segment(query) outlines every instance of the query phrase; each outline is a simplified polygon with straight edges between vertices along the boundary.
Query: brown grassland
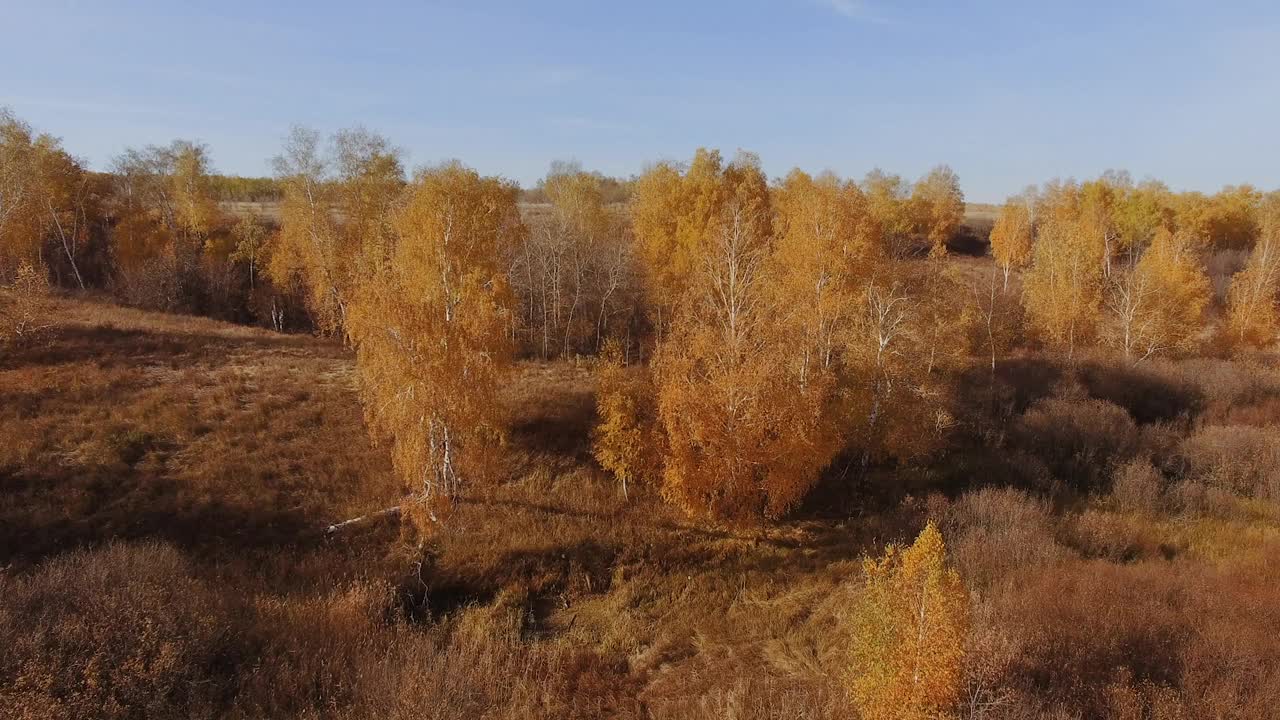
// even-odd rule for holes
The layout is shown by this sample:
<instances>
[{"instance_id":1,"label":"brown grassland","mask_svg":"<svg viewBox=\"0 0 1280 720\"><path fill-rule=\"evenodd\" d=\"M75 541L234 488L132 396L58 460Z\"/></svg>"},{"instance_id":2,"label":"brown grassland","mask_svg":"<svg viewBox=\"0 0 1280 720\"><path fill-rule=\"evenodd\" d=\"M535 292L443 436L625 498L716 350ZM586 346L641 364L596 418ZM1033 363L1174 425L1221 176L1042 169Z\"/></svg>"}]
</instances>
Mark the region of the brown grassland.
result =
<instances>
[{"instance_id":1,"label":"brown grassland","mask_svg":"<svg viewBox=\"0 0 1280 720\"><path fill-rule=\"evenodd\" d=\"M394 523L375 524L329 539L325 524L392 504L401 495L385 449L368 441L354 384L352 354L335 342L118 307L98 299L53 299L55 323L41 339L0 357L0 716L8 718L266 717L349 718L856 718L845 688L850 666L847 616L862 579L860 559L937 521L973 601L963 712L966 717L1263 718L1280 706L1280 498L1280 374L1271 363L1205 359L1154 362L1133 371L1088 358L1072 368L1029 353L1001 361L994 391L981 370L956 395L963 431L948 450L925 467L836 472L792 518L759 530L725 530L694 524L643 486L626 498L591 458L592 374L584 362L524 363L507 394L512 420L502 481L468 489L444 532L423 553L398 540ZM1051 478L1095 476L1097 490L1067 492Z\"/></svg>"}]
</instances>

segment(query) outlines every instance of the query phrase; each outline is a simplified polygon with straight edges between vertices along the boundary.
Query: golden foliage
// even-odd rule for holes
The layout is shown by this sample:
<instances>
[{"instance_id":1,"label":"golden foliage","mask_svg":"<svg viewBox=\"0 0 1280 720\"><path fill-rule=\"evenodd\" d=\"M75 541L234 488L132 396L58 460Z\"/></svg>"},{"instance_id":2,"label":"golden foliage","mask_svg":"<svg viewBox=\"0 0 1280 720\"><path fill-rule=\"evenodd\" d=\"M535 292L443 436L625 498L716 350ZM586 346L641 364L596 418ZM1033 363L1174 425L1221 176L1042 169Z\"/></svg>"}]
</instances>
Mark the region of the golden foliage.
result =
<instances>
[{"instance_id":1,"label":"golden foliage","mask_svg":"<svg viewBox=\"0 0 1280 720\"><path fill-rule=\"evenodd\" d=\"M690 283L712 234L716 231L725 198L722 178L723 164L719 151L699 148L686 172L669 163L656 164L641 175L637 181L631 205L631 217L641 263L646 272L645 283L649 301L659 314L659 324L670 322L674 309Z\"/></svg>"},{"instance_id":2,"label":"golden foliage","mask_svg":"<svg viewBox=\"0 0 1280 720\"><path fill-rule=\"evenodd\" d=\"M360 128L340 131L333 136L330 150L325 153L318 132L295 126L286 142L284 152L273 161L283 194L280 207L280 232L267 265L268 275L279 285L287 285L294 277L302 282L313 321L321 332L332 335L343 333L354 282L363 256L374 258L383 253L392 233L391 215L405 183L398 151L383 138Z\"/></svg>"},{"instance_id":3,"label":"golden foliage","mask_svg":"<svg viewBox=\"0 0 1280 720\"><path fill-rule=\"evenodd\" d=\"M693 272L676 320L658 348L655 361L659 414L668 446L663 485L663 495L690 513L732 520L780 514L802 496L773 447L777 435L775 354L770 352L771 317L764 274L772 240L770 202L766 181L754 157L736 159L707 188L706 177L689 187L698 198L714 195L724 198L704 241L690 247Z\"/></svg>"},{"instance_id":4,"label":"golden foliage","mask_svg":"<svg viewBox=\"0 0 1280 720\"><path fill-rule=\"evenodd\" d=\"M1277 306L1277 298L1280 293L1280 196L1272 195L1268 201L1261 236L1251 252L1246 267L1233 277L1229 290L1225 325L1229 340L1235 344L1257 347L1270 347L1280 334L1280 310Z\"/></svg>"},{"instance_id":5,"label":"golden foliage","mask_svg":"<svg viewBox=\"0 0 1280 720\"><path fill-rule=\"evenodd\" d=\"M10 277L22 263L34 263L39 261L42 236L42 209L37 138L30 127L0 107L0 280Z\"/></svg>"},{"instance_id":6,"label":"golden foliage","mask_svg":"<svg viewBox=\"0 0 1280 720\"><path fill-rule=\"evenodd\" d=\"M521 241L524 230L517 208L515 186L454 164L422 172L410 187L404 206L392 217L389 241L381 257L370 257L359 278L348 318L348 332L357 349L357 368L368 421L373 431L392 437L393 466L434 522L457 495L465 482L491 474L494 451L503 438L504 416L497 394L511 362L512 345L509 330L511 295L499 261L501 249Z\"/></svg>"},{"instance_id":7,"label":"golden foliage","mask_svg":"<svg viewBox=\"0 0 1280 720\"><path fill-rule=\"evenodd\" d=\"M21 265L45 266L44 247L47 240L60 249L81 288L85 286L78 262L87 240L89 216L96 209L89 191L90 177L78 161L65 152L57 139L45 134L37 134L5 109L0 107L0 281L11 279Z\"/></svg>"},{"instance_id":8,"label":"golden foliage","mask_svg":"<svg viewBox=\"0 0 1280 720\"><path fill-rule=\"evenodd\" d=\"M656 412L653 402L654 389L646 367L630 368L625 364L622 346L615 338L606 343L601 355L597 372L596 399L598 422L592 434L594 456L603 468L613 474L621 484L624 496L629 496L629 486L638 481L645 481L658 476L661 460Z\"/></svg>"},{"instance_id":9,"label":"golden foliage","mask_svg":"<svg viewBox=\"0 0 1280 720\"><path fill-rule=\"evenodd\" d=\"M635 306L631 240L621 217L606 206L602 176L582 171L575 163L556 162L538 188L550 203L549 212L532 213L528 220L530 229L526 243L513 249L510 275L523 302L526 330L544 358L600 349L606 331Z\"/></svg>"},{"instance_id":10,"label":"golden foliage","mask_svg":"<svg viewBox=\"0 0 1280 720\"><path fill-rule=\"evenodd\" d=\"M855 703L862 717L907 720L950 717L960 699L964 675L963 666L968 625L968 598L958 573L946 566L944 539L931 521L905 551L890 545L881 559L864 559L866 583L852 614L854 676L850 685Z\"/></svg>"},{"instance_id":11,"label":"golden foliage","mask_svg":"<svg viewBox=\"0 0 1280 720\"><path fill-rule=\"evenodd\" d=\"M1106 301L1107 315L1103 323L1103 341L1122 351L1126 359L1137 363L1154 355L1191 349L1204 325L1204 311L1210 299L1210 284L1185 234L1176 235L1162 228L1133 268L1113 271Z\"/></svg>"},{"instance_id":12,"label":"golden foliage","mask_svg":"<svg viewBox=\"0 0 1280 720\"><path fill-rule=\"evenodd\" d=\"M903 281L912 280L900 267L885 273L886 282L875 280L866 285L846 349L849 372L846 380L852 413L847 425L850 436L863 451L864 460L913 457L930 452L953 423L944 396L941 373L930 363L931 351L943 337L965 344L964 326L955 312L942 328L931 328L932 308L961 297L952 298L924 297Z\"/></svg>"},{"instance_id":13,"label":"golden foliage","mask_svg":"<svg viewBox=\"0 0 1280 720\"><path fill-rule=\"evenodd\" d=\"M910 189L902 177L876 168L867 174L861 185L868 200L869 209L881 231L885 249L892 257L903 257L913 253L915 249L916 220L910 206Z\"/></svg>"},{"instance_id":14,"label":"golden foliage","mask_svg":"<svg viewBox=\"0 0 1280 720\"><path fill-rule=\"evenodd\" d=\"M942 165L933 169L913 187L911 201L918 233L927 240L931 257L945 256L947 252L946 242L951 240L963 222L965 209L964 197L957 174L948 166Z\"/></svg>"},{"instance_id":15,"label":"golden foliage","mask_svg":"<svg viewBox=\"0 0 1280 720\"><path fill-rule=\"evenodd\" d=\"M1004 283L1006 287L1012 269L1026 265L1031 259L1033 235L1032 217L1029 203L1021 199L1011 198L1001 209L990 234L990 245L992 254L1004 274Z\"/></svg>"},{"instance_id":16,"label":"golden foliage","mask_svg":"<svg viewBox=\"0 0 1280 720\"><path fill-rule=\"evenodd\" d=\"M249 271L250 287L254 288L259 266L264 256L268 255L268 227L256 216L251 214L242 217L232 230L232 237L235 243L232 251L228 256L228 260L232 262L242 262L248 265Z\"/></svg>"},{"instance_id":17,"label":"golden foliage","mask_svg":"<svg viewBox=\"0 0 1280 720\"><path fill-rule=\"evenodd\" d=\"M1066 349L1070 358L1076 347L1090 343L1095 338L1102 307L1105 246L1082 218L1081 199L1078 187L1048 188L1037 226L1037 234L1032 254L1033 263L1025 278L1024 296L1029 322L1042 339L1053 346Z\"/></svg>"},{"instance_id":18,"label":"golden foliage","mask_svg":"<svg viewBox=\"0 0 1280 720\"><path fill-rule=\"evenodd\" d=\"M219 216L209 177L210 165L207 148L199 144L178 140L165 147L151 146L140 150L130 149L113 162L117 184L115 212L123 228L123 234L118 228L118 263L127 271L144 261L164 255L172 257L189 257L203 249L204 242Z\"/></svg>"}]
</instances>

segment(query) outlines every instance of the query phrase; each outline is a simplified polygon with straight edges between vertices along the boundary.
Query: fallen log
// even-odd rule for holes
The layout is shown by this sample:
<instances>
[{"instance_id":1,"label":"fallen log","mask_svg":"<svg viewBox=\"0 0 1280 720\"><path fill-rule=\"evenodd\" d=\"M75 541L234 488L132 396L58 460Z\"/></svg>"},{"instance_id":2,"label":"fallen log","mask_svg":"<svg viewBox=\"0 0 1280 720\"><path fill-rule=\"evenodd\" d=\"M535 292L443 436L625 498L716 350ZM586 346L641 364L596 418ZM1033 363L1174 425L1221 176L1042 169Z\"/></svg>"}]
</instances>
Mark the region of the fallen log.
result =
<instances>
[{"instance_id":1,"label":"fallen log","mask_svg":"<svg viewBox=\"0 0 1280 720\"><path fill-rule=\"evenodd\" d=\"M325 531L325 535L332 535L340 531L354 526L366 524L385 519L389 517L397 516L402 512L402 507L398 505L375 512L370 513L329 525Z\"/></svg>"}]
</instances>

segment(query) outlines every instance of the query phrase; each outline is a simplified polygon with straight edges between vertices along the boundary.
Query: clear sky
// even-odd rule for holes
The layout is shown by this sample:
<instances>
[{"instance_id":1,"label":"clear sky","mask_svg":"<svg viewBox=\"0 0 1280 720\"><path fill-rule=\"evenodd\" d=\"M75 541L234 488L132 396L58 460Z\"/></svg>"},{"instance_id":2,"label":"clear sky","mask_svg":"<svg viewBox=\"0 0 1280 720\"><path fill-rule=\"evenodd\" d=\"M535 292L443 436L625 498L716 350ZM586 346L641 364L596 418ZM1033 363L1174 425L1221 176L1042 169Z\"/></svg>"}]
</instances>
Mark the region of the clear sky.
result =
<instances>
[{"instance_id":1,"label":"clear sky","mask_svg":"<svg viewBox=\"0 0 1280 720\"><path fill-rule=\"evenodd\" d=\"M0 0L0 102L40 129L62 137L68 150L101 169L124 148L184 138L206 142L221 172L261 176L291 123L327 130L359 123L390 136L416 166L449 158L531 185L554 159L578 159L587 168L627 177L657 158L686 159L698 145L758 152L772 176L796 166L859 177L875 165L914 178L939 162L952 165L973 201L994 201L1049 177L1088 177L1112 167L1163 179L1177 189L1215 190L1224 184L1250 182L1267 189L1280 187L1280 1L1114 2L815 0L748 0L349 2L73 2L69 0Z\"/></svg>"}]
</instances>

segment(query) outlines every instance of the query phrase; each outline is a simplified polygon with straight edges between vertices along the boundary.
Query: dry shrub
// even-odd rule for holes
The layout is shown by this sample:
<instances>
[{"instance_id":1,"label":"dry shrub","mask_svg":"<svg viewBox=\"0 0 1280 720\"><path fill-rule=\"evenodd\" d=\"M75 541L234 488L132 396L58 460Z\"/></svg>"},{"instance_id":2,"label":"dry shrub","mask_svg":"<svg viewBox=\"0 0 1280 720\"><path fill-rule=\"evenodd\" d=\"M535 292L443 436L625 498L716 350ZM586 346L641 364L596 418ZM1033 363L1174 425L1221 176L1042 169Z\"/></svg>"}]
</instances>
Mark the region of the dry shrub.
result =
<instances>
[{"instance_id":1,"label":"dry shrub","mask_svg":"<svg viewBox=\"0 0 1280 720\"><path fill-rule=\"evenodd\" d=\"M1186 466L1186 476L1190 480L1248 497L1267 499L1280 499L1280 438L1273 429L1244 426L1209 426L1201 428L1183 442L1180 448L1180 455Z\"/></svg>"},{"instance_id":2,"label":"dry shrub","mask_svg":"<svg viewBox=\"0 0 1280 720\"><path fill-rule=\"evenodd\" d=\"M1137 680L1167 685L1176 682L1180 651L1192 629L1175 607L1180 598L1162 569L1145 567L1138 571L1100 561L1079 561L1026 575L1020 583L1008 585L1002 601L1002 624L1020 635L1020 656L1012 663L1010 683L1027 694L1074 707L1088 717L1106 717L1105 690L1119 668L1129 669Z\"/></svg>"},{"instance_id":3,"label":"dry shrub","mask_svg":"<svg viewBox=\"0 0 1280 720\"><path fill-rule=\"evenodd\" d=\"M1198 387L1204 403L1200 417L1203 422L1215 424L1247 424L1260 426L1280 423L1280 372L1270 365L1250 360L1229 360L1206 358L1195 358L1182 361L1173 366L1176 372Z\"/></svg>"},{"instance_id":4,"label":"dry shrub","mask_svg":"<svg viewBox=\"0 0 1280 720\"><path fill-rule=\"evenodd\" d=\"M1203 515L1224 518L1234 517L1239 514L1239 498L1232 493L1220 487L1210 485L1197 480L1183 480L1172 486L1169 493L1171 504L1179 511L1188 515Z\"/></svg>"},{"instance_id":5,"label":"dry shrub","mask_svg":"<svg viewBox=\"0 0 1280 720\"><path fill-rule=\"evenodd\" d=\"M1113 475L1111 497L1119 508L1128 512L1154 512L1162 509L1162 502L1164 478L1147 458L1134 458L1119 466Z\"/></svg>"},{"instance_id":6,"label":"dry shrub","mask_svg":"<svg viewBox=\"0 0 1280 720\"><path fill-rule=\"evenodd\" d=\"M1063 556L1063 549L1054 541L1054 524L1049 504L1020 490L1008 488L984 488L963 496L948 509L945 522L945 535L951 539L950 550L956 566L969 587L982 591L1002 581L1018 569L1042 567L1054 563Z\"/></svg>"},{"instance_id":7,"label":"dry shrub","mask_svg":"<svg viewBox=\"0 0 1280 720\"><path fill-rule=\"evenodd\" d=\"M178 261L172 256L163 255L142 261L135 267L120 271L114 285L114 291L119 298L130 305L151 310L172 311L183 309L183 289L180 280L180 267Z\"/></svg>"},{"instance_id":8,"label":"dry shrub","mask_svg":"<svg viewBox=\"0 0 1280 720\"><path fill-rule=\"evenodd\" d=\"M13 578L0 575L0 679L0 716L15 718L53 718L214 717L231 687L214 669L231 658L235 642L224 621L228 605L216 591L200 579L185 558L170 546L148 543L136 545L113 544L101 549L68 553L39 567L34 573Z\"/></svg>"},{"instance_id":9,"label":"dry shrub","mask_svg":"<svg viewBox=\"0 0 1280 720\"><path fill-rule=\"evenodd\" d=\"M47 307L48 282L42 270L24 262L17 270L13 283L7 287L0 287L0 346L28 343L47 328L49 311Z\"/></svg>"},{"instance_id":10,"label":"dry shrub","mask_svg":"<svg viewBox=\"0 0 1280 720\"><path fill-rule=\"evenodd\" d=\"M1132 455L1140 445L1141 436L1134 422L1123 408L1103 400L1054 397L1036 402L1017 422L1013 432L1019 447L1040 457L1057 479L1074 489L1091 490L1100 486L1110 475L1111 467Z\"/></svg>"},{"instance_id":11,"label":"dry shrub","mask_svg":"<svg viewBox=\"0 0 1280 720\"><path fill-rule=\"evenodd\" d=\"M988 623L1016 637L1016 655L997 687L1017 700L995 717L1054 717L1053 708L1071 708L1066 717L1104 718L1123 717L1165 718L1196 717L1269 718L1280 700L1280 640L1273 631L1280 616L1280 567L1274 541L1253 556L1222 565L1157 561L1120 565L1098 560L1073 561L1025 575L1019 583L1008 584L994 601Z\"/></svg>"},{"instance_id":12,"label":"dry shrub","mask_svg":"<svg viewBox=\"0 0 1280 720\"><path fill-rule=\"evenodd\" d=\"M1064 525L1064 540L1087 557L1104 558L1115 563L1125 563L1138 559L1171 554L1176 550L1163 544L1160 534L1144 519L1091 508L1072 516Z\"/></svg>"}]
</instances>

